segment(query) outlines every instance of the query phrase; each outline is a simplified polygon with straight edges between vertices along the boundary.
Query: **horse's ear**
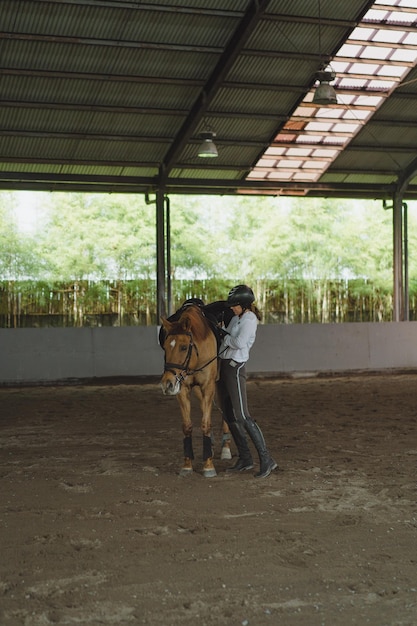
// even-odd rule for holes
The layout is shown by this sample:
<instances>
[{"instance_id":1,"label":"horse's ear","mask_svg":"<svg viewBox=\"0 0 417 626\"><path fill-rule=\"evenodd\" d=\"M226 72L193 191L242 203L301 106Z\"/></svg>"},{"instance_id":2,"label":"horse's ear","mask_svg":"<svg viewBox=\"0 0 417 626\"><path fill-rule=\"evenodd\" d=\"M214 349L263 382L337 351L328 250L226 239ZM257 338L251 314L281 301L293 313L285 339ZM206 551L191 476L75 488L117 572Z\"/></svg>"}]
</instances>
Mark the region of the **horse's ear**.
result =
<instances>
[{"instance_id":1,"label":"horse's ear","mask_svg":"<svg viewBox=\"0 0 417 626\"><path fill-rule=\"evenodd\" d=\"M184 316L181 320L181 327L185 332L189 332L191 328L192 324L192 321L189 316Z\"/></svg>"},{"instance_id":2,"label":"horse's ear","mask_svg":"<svg viewBox=\"0 0 417 626\"><path fill-rule=\"evenodd\" d=\"M165 331L169 332L173 325L168 319L162 316L161 316L160 320L162 325L165 330Z\"/></svg>"}]
</instances>

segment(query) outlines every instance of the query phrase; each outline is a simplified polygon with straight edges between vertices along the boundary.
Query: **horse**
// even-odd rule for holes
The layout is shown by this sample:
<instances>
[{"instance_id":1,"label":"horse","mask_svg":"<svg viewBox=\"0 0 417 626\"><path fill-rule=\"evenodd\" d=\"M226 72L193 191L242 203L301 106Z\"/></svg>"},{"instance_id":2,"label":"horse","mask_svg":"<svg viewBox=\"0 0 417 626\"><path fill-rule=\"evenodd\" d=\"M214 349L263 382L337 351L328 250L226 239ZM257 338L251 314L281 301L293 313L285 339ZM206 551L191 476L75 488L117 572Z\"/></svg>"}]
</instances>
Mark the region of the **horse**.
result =
<instances>
[{"instance_id":1,"label":"horse","mask_svg":"<svg viewBox=\"0 0 417 626\"><path fill-rule=\"evenodd\" d=\"M210 324L199 306L192 305L185 308L177 321L170 321L165 318L161 318L164 337L161 343L165 354L164 371L160 384L164 395L177 396L182 416L184 463L179 476L190 476L193 471L192 462L194 458L192 440L193 426L191 418L191 393L194 388L199 398L202 413L201 428L203 435L203 475L208 478L217 476L213 461L213 451L211 427L211 414L218 374L217 339ZM230 432L226 423L223 419L223 435L221 459L231 458L230 445Z\"/></svg>"}]
</instances>

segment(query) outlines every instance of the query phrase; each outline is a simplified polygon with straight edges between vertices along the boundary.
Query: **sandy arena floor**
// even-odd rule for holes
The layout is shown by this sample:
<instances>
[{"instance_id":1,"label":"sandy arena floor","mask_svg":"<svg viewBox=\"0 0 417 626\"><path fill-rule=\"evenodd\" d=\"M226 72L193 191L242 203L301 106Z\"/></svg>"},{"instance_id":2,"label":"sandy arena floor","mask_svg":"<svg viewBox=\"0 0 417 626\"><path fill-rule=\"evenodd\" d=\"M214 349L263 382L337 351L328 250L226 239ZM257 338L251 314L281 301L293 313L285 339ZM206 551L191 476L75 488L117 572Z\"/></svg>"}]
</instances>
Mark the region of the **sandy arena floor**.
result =
<instances>
[{"instance_id":1,"label":"sandy arena floor","mask_svg":"<svg viewBox=\"0 0 417 626\"><path fill-rule=\"evenodd\" d=\"M254 479L252 472L226 476L224 470L231 462L216 459L217 478L205 479L201 474L201 438L197 417L195 433L196 471L189 479L177 476L182 460L182 437L177 399L164 397L157 384L0 388L0 464L1 486L0 513L0 626L94 625L217 626L413 626L417 625L416 375L366 375L354 377L254 380L249 383L249 404L281 469L265 480ZM220 413L214 409L215 438L220 444Z\"/></svg>"}]
</instances>

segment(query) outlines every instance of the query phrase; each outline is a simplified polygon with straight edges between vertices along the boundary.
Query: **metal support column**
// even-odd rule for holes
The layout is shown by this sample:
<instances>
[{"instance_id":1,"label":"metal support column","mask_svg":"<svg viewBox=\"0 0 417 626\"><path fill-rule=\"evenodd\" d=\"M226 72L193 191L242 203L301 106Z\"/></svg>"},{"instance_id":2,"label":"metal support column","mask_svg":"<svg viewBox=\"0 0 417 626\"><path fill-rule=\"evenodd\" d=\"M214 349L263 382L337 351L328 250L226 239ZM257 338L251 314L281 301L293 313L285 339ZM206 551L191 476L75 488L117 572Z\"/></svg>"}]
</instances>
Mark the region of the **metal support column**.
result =
<instances>
[{"instance_id":1,"label":"metal support column","mask_svg":"<svg viewBox=\"0 0 417 626\"><path fill-rule=\"evenodd\" d=\"M167 291L167 307L168 315L173 314L172 305L172 295L171 272L171 236L170 213L170 203L169 198L166 194L165 199L165 203L166 211L165 218L166 240L166 269Z\"/></svg>"},{"instance_id":2,"label":"metal support column","mask_svg":"<svg viewBox=\"0 0 417 626\"><path fill-rule=\"evenodd\" d=\"M409 321L408 250L408 209L407 204L403 201L408 185L417 176L417 157L406 169L398 179L396 191L394 196L393 211L394 241L394 321Z\"/></svg>"},{"instance_id":3,"label":"metal support column","mask_svg":"<svg viewBox=\"0 0 417 626\"><path fill-rule=\"evenodd\" d=\"M162 190L158 190L156 193L156 225L157 263L156 273L157 275L157 324L159 324L161 316L166 316L167 311L166 304L166 277L165 230L165 205L164 194Z\"/></svg>"},{"instance_id":4,"label":"metal support column","mask_svg":"<svg viewBox=\"0 0 417 626\"><path fill-rule=\"evenodd\" d=\"M393 303L393 321L398 322L404 320L404 305L403 282L403 247L402 243L403 233L402 206L402 199L399 195L395 193L393 205L393 268L394 274Z\"/></svg>"},{"instance_id":5,"label":"metal support column","mask_svg":"<svg viewBox=\"0 0 417 626\"><path fill-rule=\"evenodd\" d=\"M404 287L403 291L404 295L404 321L409 321L409 286L408 257L408 207L406 203L402 201L403 217L403 254L404 276Z\"/></svg>"},{"instance_id":6,"label":"metal support column","mask_svg":"<svg viewBox=\"0 0 417 626\"><path fill-rule=\"evenodd\" d=\"M394 196L393 211L393 219L394 281L394 308L393 321L409 321L409 284L408 261L408 208L406 203L402 201L402 197L399 193Z\"/></svg>"}]
</instances>

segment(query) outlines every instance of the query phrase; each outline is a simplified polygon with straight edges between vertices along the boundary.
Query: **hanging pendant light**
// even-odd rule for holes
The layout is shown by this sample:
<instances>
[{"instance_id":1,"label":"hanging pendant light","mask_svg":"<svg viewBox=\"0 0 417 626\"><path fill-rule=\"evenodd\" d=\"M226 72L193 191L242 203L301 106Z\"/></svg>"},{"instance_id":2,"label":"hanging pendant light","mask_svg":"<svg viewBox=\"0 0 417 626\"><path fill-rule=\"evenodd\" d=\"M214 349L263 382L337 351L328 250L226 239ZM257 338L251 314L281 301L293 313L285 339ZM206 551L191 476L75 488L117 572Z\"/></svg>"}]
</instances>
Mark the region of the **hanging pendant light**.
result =
<instances>
[{"instance_id":1,"label":"hanging pendant light","mask_svg":"<svg viewBox=\"0 0 417 626\"><path fill-rule=\"evenodd\" d=\"M216 146L214 142L214 138L217 137L215 133L211 131L207 131L200 134L202 141L198 151L198 157L205 158L209 158L218 157L218 152Z\"/></svg>"},{"instance_id":2,"label":"hanging pendant light","mask_svg":"<svg viewBox=\"0 0 417 626\"><path fill-rule=\"evenodd\" d=\"M323 63L321 70L316 73L316 78L319 82L319 84L315 91L313 98L313 103L323 105L337 104L337 98L335 90L329 83L335 80L336 76L335 72L326 68L326 63ZM323 59L322 52L321 29L321 2L318 0L318 36L319 54Z\"/></svg>"},{"instance_id":3,"label":"hanging pendant light","mask_svg":"<svg viewBox=\"0 0 417 626\"><path fill-rule=\"evenodd\" d=\"M325 70L317 72L316 78L320 82L316 89L313 98L313 103L323 105L337 104L337 96L334 88L332 85L328 84L336 78L335 72L331 71L323 71Z\"/></svg>"}]
</instances>

